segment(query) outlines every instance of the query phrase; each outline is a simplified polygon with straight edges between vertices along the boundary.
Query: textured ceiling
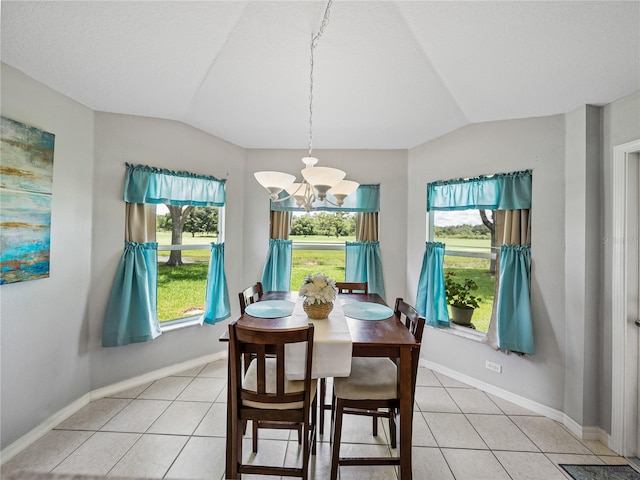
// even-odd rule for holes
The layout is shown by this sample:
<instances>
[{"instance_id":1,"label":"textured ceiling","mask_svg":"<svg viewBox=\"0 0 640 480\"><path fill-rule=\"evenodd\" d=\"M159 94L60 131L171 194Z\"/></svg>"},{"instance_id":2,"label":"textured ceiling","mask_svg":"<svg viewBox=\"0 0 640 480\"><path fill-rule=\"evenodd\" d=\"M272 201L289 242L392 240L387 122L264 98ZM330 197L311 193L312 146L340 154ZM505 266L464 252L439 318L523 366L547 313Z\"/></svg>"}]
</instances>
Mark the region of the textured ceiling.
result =
<instances>
[{"instance_id":1,"label":"textured ceiling","mask_svg":"<svg viewBox=\"0 0 640 480\"><path fill-rule=\"evenodd\" d=\"M379 1L334 1L327 26L315 52L313 146L317 148L409 148L470 123L564 113L585 104L604 105L640 88L640 2L540 1L531 2ZM309 44L311 32L318 31L326 3L313 1L141 1L127 2L93 1L1 1L1 60L93 110L175 119L247 148L306 148L309 135Z\"/></svg>"}]
</instances>

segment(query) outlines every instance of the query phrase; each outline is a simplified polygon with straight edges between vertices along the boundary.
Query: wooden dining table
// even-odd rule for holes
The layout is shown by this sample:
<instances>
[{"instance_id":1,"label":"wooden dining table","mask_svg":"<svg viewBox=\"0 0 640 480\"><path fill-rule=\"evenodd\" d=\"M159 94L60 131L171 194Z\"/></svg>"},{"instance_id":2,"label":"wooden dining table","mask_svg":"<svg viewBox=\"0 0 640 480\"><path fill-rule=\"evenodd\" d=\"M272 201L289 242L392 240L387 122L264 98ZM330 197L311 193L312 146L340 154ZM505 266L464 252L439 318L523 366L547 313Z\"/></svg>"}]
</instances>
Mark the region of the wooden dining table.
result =
<instances>
[{"instance_id":1,"label":"wooden dining table","mask_svg":"<svg viewBox=\"0 0 640 480\"><path fill-rule=\"evenodd\" d=\"M346 316L352 343L352 357L390 357L398 360L399 421L398 456L390 460L399 467L400 480L412 480L412 428L413 406L412 375L412 356L419 353L419 344L403 323L392 314L389 318L378 320L360 320ZM265 329L285 329L299 326L300 320L293 320L291 316L272 318L257 318L245 313L237 320L237 324ZM339 294L337 301L344 303L353 301L386 304L378 294ZM235 480L231 475L231 434L230 430L232 423L230 408L228 408L227 416L226 479ZM287 300L295 302L297 298L297 292L265 292L260 300ZM229 342L228 330L220 337L220 341ZM323 320L308 320L312 323ZM230 402L228 391L228 407Z\"/></svg>"}]
</instances>

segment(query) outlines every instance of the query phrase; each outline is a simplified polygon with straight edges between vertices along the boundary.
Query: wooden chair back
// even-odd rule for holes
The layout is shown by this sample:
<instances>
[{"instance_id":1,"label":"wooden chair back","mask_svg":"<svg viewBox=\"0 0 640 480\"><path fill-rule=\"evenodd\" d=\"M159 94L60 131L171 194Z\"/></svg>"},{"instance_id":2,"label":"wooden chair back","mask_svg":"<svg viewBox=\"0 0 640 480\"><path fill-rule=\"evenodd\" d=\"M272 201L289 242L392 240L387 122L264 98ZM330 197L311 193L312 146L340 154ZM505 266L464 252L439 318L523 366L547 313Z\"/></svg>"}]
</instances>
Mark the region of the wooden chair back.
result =
<instances>
[{"instance_id":1,"label":"wooden chair back","mask_svg":"<svg viewBox=\"0 0 640 480\"><path fill-rule=\"evenodd\" d=\"M338 289L338 293L361 293L368 294L368 282L335 282Z\"/></svg>"},{"instance_id":2,"label":"wooden chair back","mask_svg":"<svg viewBox=\"0 0 640 480\"><path fill-rule=\"evenodd\" d=\"M425 318L421 317L415 308L411 305L405 302L402 298L398 297L395 303L394 313L398 320L402 321L409 330L414 336L417 342L421 344L425 323ZM413 380L412 391L415 395L415 387L419 363L419 359L421 346L419 346L412 359L412 382Z\"/></svg>"},{"instance_id":3,"label":"wooden chair back","mask_svg":"<svg viewBox=\"0 0 640 480\"><path fill-rule=\"evenodd\" d=\"M240 308L241 314L244 314L246 307L247 306L258 301L262 297L263 293L263 287L261 282L257 282L256 284L246 288L246 289L239 293L239 298Z\"/></svg>"}]
</instances>

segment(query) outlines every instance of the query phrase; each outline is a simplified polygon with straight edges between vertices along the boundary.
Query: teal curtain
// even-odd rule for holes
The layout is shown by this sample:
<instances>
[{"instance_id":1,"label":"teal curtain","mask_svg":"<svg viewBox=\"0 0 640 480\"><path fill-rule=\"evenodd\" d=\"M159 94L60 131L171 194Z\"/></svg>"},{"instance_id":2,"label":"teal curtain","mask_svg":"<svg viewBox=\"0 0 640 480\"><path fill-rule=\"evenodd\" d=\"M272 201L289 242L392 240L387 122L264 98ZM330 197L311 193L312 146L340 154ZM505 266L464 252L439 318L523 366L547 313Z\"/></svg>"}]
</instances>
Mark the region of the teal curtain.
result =
<instances>
[{"instance_id":1,"label":"teal curtain","mask_svg":"<svg viewBox=\"0 0 640 480\"><path fill-rule=\"evenodd\" d=\"M134 165L126 164L127 172L125 181L124 200L129 203L163 204L178 205L211 206L225 206L225 180L221 180L211 176L199 175L187 172L179 172L155 168L143 165Z\"/></svg>"},{"instance_id":2,"label":"teal curtain","mask_svg":"<svg viewBox=\"0 0 640 480\"><path fill-rule=\"evenodd\" d=\"M440 242L426 242L426 247L419 280L416 304L416 309L421 316L425 317L426 323L434 327L450 325L448 312L443 269L443 265L445 248L445 244Z\"/></svg>"},{"instance_id":3,"label":"teal curtain","mask_svg":"<svg viewBox=\"0 0 640 480\"><path fill-rule=\"evenodd\" d=\"M532 180L531 169L526 171L498 174L491 176L482 176L473 178L434 182L428 184L427 205L427 211L436 210L455 210L478 209L501 210L531 209L531 198Z\"/></svg>"},{"instance_id":4,"label":"teal curtain","mask_svg":"<svg viewBox=\"0 0 640 480\"><path fill-rule=\"evenodd\" d=\"M162 333L157 317L157 243L146 243L126 242L123 255L117 270L107 306L103 327L102 346L107 347L112 347L153 340Z\"/></svg>"},{"instance_id":5,"label":"teal curtain","mask_svg":"<svg viewBox=\"0 0 640 480\"><path fill-rule=\"evenodd\" d=\"M366 241L364 242L346 242L346 252L345 281L350 282L368 282L368 293L378 293L384 300L386 296L383 276L379 242L377 241Z\"/></svg>"},{"instance_id":6,"label":"teal curtain","mask_svg":"<svg viewBox=\"0 0 640 480\"><path fill-rule=\"evenodd\" d=\"M211 252L207 279L205 299L205 311L203 318L203 323L214 324L229 317L231 313L224 263L224 243L217 244L211 242Z\"/></svg>"},{"instance_id":7,"label":"teal curtain","mask_svg":"<svg viewBox=\"0 0 640 480\"><path fill-rule=\"evenodd\" d=\"M264 291L290 291L292 265L292 240L278 239L270 239L269 244L269 249L261 280Z\"/></svg>"},{"instance_id":8,"label":"teal curtain","mask_svg":"<svg viewBox=\"0 0 640 480\"><path fill-rule=\"evenodd\" d=\"M534 347L530 295L530 269L531 265L530 246L511 245L503 244L500 251L500 279L497 306L497 325L498 347L502 349L529 354L534 354Z\"/></svg>"},{"instance_id":9,"label":"teal curtain","mask_svg":"<svg viewBox=\"0 0 640 480\"><path fill-rule=\"evenodd\" d=\"M316 200L313 204L313 209L317 211L350 212L377 212L380 208L380 184L370 184L368 185L360 185L353 194L346 197L341 207L336 206L326 201L320 201ZM303 211L303 209L297 206L294 197L289 199L280 201L271 201L271 210L278 211ZM336 203L336 199L329 194L326 196L331 202ZM280 198L286 198L289 194L281 191Z\"/></svg>"}]
</instances>

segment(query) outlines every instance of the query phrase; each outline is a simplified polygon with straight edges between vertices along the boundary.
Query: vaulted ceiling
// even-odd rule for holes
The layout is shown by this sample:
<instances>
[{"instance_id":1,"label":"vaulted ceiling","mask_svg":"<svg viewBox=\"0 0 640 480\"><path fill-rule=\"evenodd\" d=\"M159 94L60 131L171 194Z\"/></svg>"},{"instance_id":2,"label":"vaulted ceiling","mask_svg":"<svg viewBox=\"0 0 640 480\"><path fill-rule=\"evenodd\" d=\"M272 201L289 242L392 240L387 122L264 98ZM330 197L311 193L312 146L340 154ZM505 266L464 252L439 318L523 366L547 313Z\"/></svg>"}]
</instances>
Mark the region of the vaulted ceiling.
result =
<instances>
[{"instance_id":1,"label":"vaulted ceiling","mask_svg":"<svg viewBox=\"0 0 640 480\"><path fill-rule=\"evenodd\" d=\"M565 113L585 104L604 105L640 88L640 1L497 1L333 1L329 21L315 51L313 114L313 144L315 148L409 148L471 123ZM310 35L318 31L327 3L314 1L67 1L2 1L1 8L1 60L48 86L94 110L179 120L245 148L306 148L309 140Z\"/></svg>"}]
</instances>

